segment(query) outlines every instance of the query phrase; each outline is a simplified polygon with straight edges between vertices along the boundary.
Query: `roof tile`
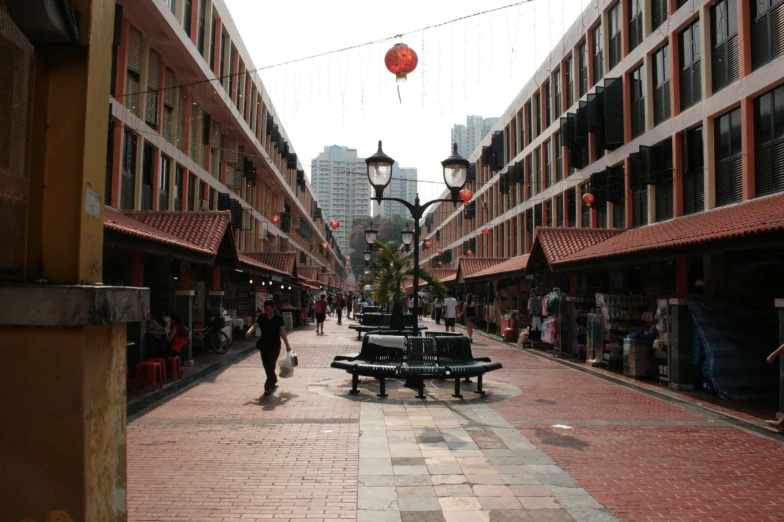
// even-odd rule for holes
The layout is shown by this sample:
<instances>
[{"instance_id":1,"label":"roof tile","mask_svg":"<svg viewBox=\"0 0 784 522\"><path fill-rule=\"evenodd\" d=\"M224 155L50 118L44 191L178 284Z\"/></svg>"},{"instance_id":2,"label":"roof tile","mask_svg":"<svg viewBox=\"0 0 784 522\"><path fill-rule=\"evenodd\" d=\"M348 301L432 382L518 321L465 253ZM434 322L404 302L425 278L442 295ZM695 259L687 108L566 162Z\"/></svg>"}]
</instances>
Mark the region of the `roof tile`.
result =
<instances>
[{"instance_id":1,"label":"roof tile","mask_svg":"<svg viewBox=\"0 0 784 522\"><path fill-rule=\"evenodd\" d=\"M628 230L605 241L563 257L555 262L564 264L579 261L592 260L628 254L647 252L677 247L691 246L715 241L735 239L751 235L784 230L784 194L778 194L671 220L653 225Z\"/></svg>"},{"instance_id":2,"label":"roof tile","mask_svg":"<svg viewBox=\"0 0 784 522\"><path fill-rule=\"evenodd\" d=\"M488 277L501 276L524 271L527 265L529 254L514 257L485 269L474 273L470 276L466 277L466 279L478 279Z\"/></svg>"},{"instance_id":3,"label":"roof tile","mask_svg":"<svg viewBox=\"0 0 784 522\"><path fill-rule=\"evenodd\" d=\"M292 252L245 252L243 254L272 267L285 274L293 277L297 277L296 264L296 253Z\"/></svg>"},{"instance_id":4,"label":"roof tile","mask_svg":"<svg viewBox=\"0 0 784 522\"><path fill-rule=\"evenodd\" d=\"M548 264L552 265L569 256L621 234L624 230L616 229L572 228L556 228L545 227L537 229L534 249L538 243L544 253Z\"/></svg>"}]
</instances>

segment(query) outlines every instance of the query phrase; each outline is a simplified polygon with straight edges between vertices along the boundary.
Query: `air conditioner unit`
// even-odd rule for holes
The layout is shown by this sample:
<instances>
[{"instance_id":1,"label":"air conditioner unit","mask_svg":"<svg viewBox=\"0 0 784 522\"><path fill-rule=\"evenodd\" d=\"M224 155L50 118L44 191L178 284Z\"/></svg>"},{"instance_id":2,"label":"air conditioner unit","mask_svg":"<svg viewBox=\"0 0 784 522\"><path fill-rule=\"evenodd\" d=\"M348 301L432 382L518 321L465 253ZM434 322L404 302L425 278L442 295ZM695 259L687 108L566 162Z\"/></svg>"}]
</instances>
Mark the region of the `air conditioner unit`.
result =
<instances>
[{"instance_id":1,"label":"air conditioner unit","mask_svg":"<svg viewBox=\"0 0 784 522\"><path fill-rule=\"evenodd\" d=\"M204 199L201 203L200 209L203 210L210 210L209 201L204 201Z\"/></svg>"}]
</instances>

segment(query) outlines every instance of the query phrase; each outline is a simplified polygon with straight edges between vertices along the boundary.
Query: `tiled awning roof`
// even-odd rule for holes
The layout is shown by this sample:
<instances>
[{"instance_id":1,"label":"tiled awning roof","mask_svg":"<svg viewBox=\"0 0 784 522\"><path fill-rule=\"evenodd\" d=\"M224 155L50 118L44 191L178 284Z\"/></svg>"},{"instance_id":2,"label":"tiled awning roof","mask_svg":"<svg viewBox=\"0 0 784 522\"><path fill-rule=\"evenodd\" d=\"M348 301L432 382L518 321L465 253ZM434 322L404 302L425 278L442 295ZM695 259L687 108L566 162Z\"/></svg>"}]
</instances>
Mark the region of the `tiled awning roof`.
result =
<instances>
[{"instance_id":1,"label":"tiled awning roof","mask_svg":"<svg viewBox=\"0 0 784 522\"><path fill-rule=\"evenodd\" d=\"M615 257L637 254L646 254L679 248L690 247L694 248L707 243L745 238L770 233L784 232L784 194L778 194L679 218L645 227L627 230L604 241L557 260L556 264L564 266L579 262L594 261Z\"/></svg>"},{"instance_id":2,"label":"tiled awning roof","mask_svg":"<svg viewBox=\"0 0 784 522\"><path fill-rule=\"evenodd\" d=\"M244 265L253 269L260 270L266 272L274 273L288 276L289 274L281 271L273 267L255 259L248 254L238 253L238 259L241 265Z\"/></svg>"},{"instance_id":3,"label":"tiled awning roof","mask_svg":"<svg viewBox=\"0 0 784 522\"><path fill-rule=\"evenodd\" d=\"M526 268L529 256L527 255L517 256L475 273L465 279L477 280L484 279L489 279L519 274L524 272Z\"/></svg>"},{"instance_id":4,"label":"tiled awning roof","mask_svg":"<svg viewBox=\"0 0 784 522\"><path fill-rule=\"evenodd\" d=\"M318 275L320 272L320 268L316 266L299 265L298 263L297 268L297 273L299 278L314 281L318 281Z\"/></svg>"},{"instance_id":5,"label":"tiled awning roof","mask_svg":"<svg viewBox=\"0 0 784 522\"><path fill-rule=\"evenodd\" d=\"M230 214L226 211L137 211L120 212L105 206L104 211L104 228L114 232L155 242L181 248L202 254L216 255L230 221Z\"/></svg>"},{"instance_id":6,"label":"tiled awning roof","mask_svg":"<svg viewBox=\"0 0 784 522\"><path fill-rule=\"evenodd\" d=\"M458 270L459 277L465 278L469 277L476 273L503 262L504 258L486 258L466 257L462 257L459 259Z\"/></svg>"},{"instance_id":7,"label":"tiled awning roof","mask_svg":"<svg viewBox=\"0 0 784 522\"><path fill-rule=\"evenodd\" d=\"M280 272L291 277L296 278L297 276L296 263L296 254L293 252L255 252L251 253L247 252L243 254L274 268Z\"/></svg>"},{"instance_id":8,"label":"tiled awning roof","mask_svg":"<svg viewBox=\"0 0 784 522\"><path fill-rule=\"evenodd\" d=\"M624 230L616 229L570 228L556 228L545 227L537 229L536 237L532 249L533 254L539 247L542 251L548 264L552 265L568 257L621 234Z\"/></svg>"}]
</instances>

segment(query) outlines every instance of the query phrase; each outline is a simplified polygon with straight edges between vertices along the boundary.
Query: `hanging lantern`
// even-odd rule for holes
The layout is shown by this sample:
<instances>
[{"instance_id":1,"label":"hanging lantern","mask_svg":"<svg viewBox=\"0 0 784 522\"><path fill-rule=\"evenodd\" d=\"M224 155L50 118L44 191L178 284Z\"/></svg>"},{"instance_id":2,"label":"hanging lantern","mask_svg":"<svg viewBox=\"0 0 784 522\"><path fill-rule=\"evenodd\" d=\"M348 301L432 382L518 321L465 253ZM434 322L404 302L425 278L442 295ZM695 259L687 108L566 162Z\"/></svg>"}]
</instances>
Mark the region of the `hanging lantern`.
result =
<instances>
[{"instance_id":1,"label":"hanging lantern","mask_svg":"<svg viewBox=\"0 0 784 522\"><path fill-rule=\"evenodd\" d=\"M459 193L459 200L466 203L471 201L473 194L471 190L467 188L463 188Z\"/></svg>"},{"instance_id":2,"label":"hanging lantern","mask_svg":"<svg viewBox=\"0 0 784 522\"><path fill-rule=\"evenodd\" d=\"M472 250L468 250L467 252L467 256L470 257L471 257L475 254L474 253Z\"/></svg>"},{"instance_id":3,"label":"hanging lantern","mask_svg":"<svg viewBox=\"0 0 784 522\"><path fill-rule=\"evenodd\" d=\"M439 255L442 255L444 251L442 250L444 249L438 249L437 252Z\"/></svg>"},{"instance_id":4,"label":"hanging lantern","mask_svg":"<svg viewBox=\"0 0 784 522\"><path fill-rule=\"evenodd\" d=\"M338 220L334 219L332 220L331 220L329 224L332 229L335 230L340 226L340 224Z\"/></svg>"},{"instance_id":5,"label":"hanging lantern","mask_svg":"<svg viewBox=\"0 0 784 522\"><path fill-rule=\"evenodd\" d=\"M583 194L582 198L583 202L587 205L591 205L594 203L595 199L594 195L592 193L588 192L584 194Z\"/></svg>"},{"instance_id":6,"label":"hanging lantern","mask_svg":"<svg viewBox=\"0 0 784 522\"><path fill-rule=\"evenodd\" d=\"M416 52L404 43L397 43L392 48L387 51L384 60L386 68L392 73L396 75L397 81L399 83L405 82L408 74L412 72L416 69L418 62L418 57Z\"/></svg>"},{"instance_id":7,"label":"hanging lantern","mask_svg":"<svg viewBox=\"0 0 784 522\"><path fill-rule=\"evenodd\" d=\"M346 261L350 261L351 257L352 256L346 256Z\"/></svg>"},{"instance_id":8,"label":"hanging lantern","mask_svg":"<svg viewBox=\"0 0 784 522\"><path fill-rule=\"evenodd\" d=\"M328 248L328 244L325 242L321 243L321 245L322 249L327 250Z\"/></svg>"},{"instance_id":9,"label":"hanging lantern","mask_svg":"<svg viewBox=\"0 0 784 522\"><path fill-rule=\"evenodd\" d=\"M276 224L280 223L280 217L277 215L273 215L271 219L271 221L272 223L278 225Z\"/></svg>"},{"instance_id":10,"label":"hanging lantern","mask_svg":"<svg viewBox=\"0 0 784 522\"><path fill-rule=\"evenodd\" d=\"M379 248L378 251L379 254L384 254L384 250L383 248Z\"/></svg>"},{"instance_id":11,"label":"hanging lantern","mask_svg":"<svg viewBox=\"0 0 784 522\"><path fill-rule=\"evenodd\" d=\"M482 234L484 235L488 235L490 233L490 229L486 227L482 229Z\"/></svg>"},{"instance_id":12,"label":"hanging lantern","mask_svg":"<svg viewBox=\"0 0 784 522\"><path fill-rule=\"evenodd\" d=\"M305 252L305 256L308 257L310 257L311 253L310 255L310 252Z\"/></svg>"},{"instance_id":13,"label":"hanging lantern","mask_svg":"<svg viewBox=\"0 0 784 522\"><path fill-rule=\"evenodd\" d=\"M270 242L268 241L270 241L268 237L264 237L262 240L263 243L266 244Z\"/></svg>"},{"instance_id":14,"label":"hanging lantern","mask_svg":"<svg viewBox=\"0 0 784 522\"><path fill-rule=\"evenodd\" d=\"M432 246L432 242L430 241L426 241L424 245L426 249L427 248L431 248Z\"/></svg>"}]
</instances>

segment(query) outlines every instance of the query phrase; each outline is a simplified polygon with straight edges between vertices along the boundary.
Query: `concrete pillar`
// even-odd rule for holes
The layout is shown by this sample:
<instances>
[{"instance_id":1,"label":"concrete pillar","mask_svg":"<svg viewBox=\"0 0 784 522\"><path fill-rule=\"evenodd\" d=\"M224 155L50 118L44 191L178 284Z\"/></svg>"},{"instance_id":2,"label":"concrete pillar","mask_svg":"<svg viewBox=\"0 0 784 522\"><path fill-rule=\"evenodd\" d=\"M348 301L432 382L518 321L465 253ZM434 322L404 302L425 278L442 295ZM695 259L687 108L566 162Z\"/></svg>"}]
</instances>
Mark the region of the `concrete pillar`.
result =
<instances>
[{"instance_id":1,"label":"concrete pillar","mask_svg":"<svg viewBox=\"0 0 784 522\"><path fill-rule=\"evenodd\" d=\"M684 138L684 133L677 133L672 136L673 164L673 217L677 218L683 216L683 163L684 159L683 156L682 141Z\"/></svg>"},{"instance_id":2,"label":"concrete pillar","mask_svg":"<svg viewBox=\"0 0 784 522\"><path fill-rule=\"evenodd\" d=\"M562 193L563 208L563 212L562 219L564 224L564 228L569 226L568 213L568 195L567 191Z\"/></svg>"},{"instance_id":3,"label":"concrete pillar","mask_svg":"<svg viewBox=\"0 0 784 522\"><path fill-rule=\"evenodd\" d=\"M742 196L744 201L754 198L756 190L755 185L755 143L754 106L753 97L742 98L740 105L741 113L742 161Z\"/></svg>"},{"instance_id":4,"label":"concrete pillar","mask_svg":"<svg viewBox=\"0 0 784 522\"><path fill-rule=\"evenodd\" d=\"M643 40L648 37L651 33L652 17L651 4L650 0L642 0L642 9L643 31Z\"/></svg>"},{"instance_id":5,"label":"concrete pillar","mask_svg":"<svg viewBox=\"0 0 784 522\"><path fill-rule=\"evenodd\" d=\"M588 91L594 86L593 62L594 62L593 30L587 31L585 36L587 60L587 69ZM579 75L576 79L576 83L579 83ZM576 95L575 100L580 98ZM579 88L577 94L579 95Z\"/></svg>"},{"instance_id":6,"label":"concrete pillar","mask_svg":"<svg viewBox=\"0 0 784 522\"><path fill-rule=\"evenodd\" d=\"M112 162L112 183L111 206L115 208L120 208L121 190L121 177L125 127L123 122L118 120L114 120L114 125L113 130L114 136L113 140L114 144Z\"/></svg>"},{"instance_id":7,"label":"concrete pillar","mask_svg":"<svg viewBox=\"0 0 784 522\"><path fill-rule=\"evenodd\" d=\"M633 220L632 192L631 183L631 162L629 157L624 159L625 196L625 223L627 229L631 227Z\"/></svg>"},{"instance_id":8,"label":"concrete pillar","mask_svg":"<svg viewBox=\"0 0 784 522\"><path fill-rule=\"evenodd\" d=\"M703 121L702 129L704 162L704 189L705 203L704 207L705 211L715 208L715 198L716 194L715 183L715 157L714 134L714 120L706 117Z\"/></svg>"},{"instance_id":9,"label":"concrete pillar","mask_svg":"<svg viewBox=\"0 0 784 522\"><path fill-rule=\"evenodd\" d=\"M191 1L191 13L190 34L190 38L195 47L197 44L198 30L199 8L199 4L198 0ZM185 3L181 1L181 3Z\"/></svg>"},{"instance_id":10,"label":"concrete pillar","mask_svg":"<svg viewBox=\"0 0 784 522\"><path fill-rule=\"evenodd\" d=\"M581 205L585 204L581 200L582 194L582 185L578 185L575 189L576 190L575 217L576 217L575 222L575 228L582 228L582 216Z\"/></svg>"},{"instance_id":11,"label":"concrete pillar","mask_svg":"<svg viewBox=\"0 0 784 522\"><path fill-rule=\"evenodd\" d=\"M705 5L700 11L700 41L702 88L702 100L707 100L712 94L712 78L711 55L711 27L710 6ZM671 74L675 74L674 70Z\"/></svg>"},{"instance_id":12,"label":"concrete pillar","mask_svg":"<svg viewBox=\"0 0 784 522\"><path fill-rule=\"evenodd\" d=\"M218 17L216 17L215 22L215 38L213 43L215 51L214 54L214 59L211 67L215 76L219 78L220 76L220 57L223 50L221 47L222 33L223 27L222 20Z\"/></svg>"},{"instance_id":13,"label":"concrete pillar","mask_svg":"<svg viewBox=\"0 0 784 522\"><path fill-rule=\"evenodd\" d=\"M647 219L647 224L652 224L656 222L656 187L653 185L648 185L647 188L648 212Z\"/></svg>"},{"instance_id":14,"label":"concrete pillar","mask_svg":"<svg viewBox=\"0 0 784 522\"><path fill-rule=\"evenodd\" d=\"M621 30L621 49L622 57L626 57L629 53L629 32L628 28L629 10L628 0L621 0L621 18L620 22Z\"/></svg>"},{"instance_id":15,"label":"concrete pillar","mask_svg":"<svg viewBox=\"0 0 784 522\"><path fill-rule=\"evenodd\" d=\"M777 418L784 416L784 357L780 357L778 362L780 378L779 376L779 410L777 414ZM784 344L784 299L776 299L774 305L778 309L779 325L779 343L780 345Z\"/></svg>"},{"instance_id":16,"label":"concrete pillar","mask_svg":"<svg viewBox=\"0 0 784 522\"><path fill-rule=\"evenodd\" d=\"M110 0L70 0L79 13L80 40L77 45L36 45L27 65L20 59L18 68L33 67L29 90L30 110L28 125L17 139L29 141L29 194L26 223L24 279L12 285L0 285L0 396L7 398L3 404L3 426L0 435L0 518L11 521L56 519L126 521L126 327L121 321L142 319L145 291L102 287L103 221L101 198L104 192L112 42L114 2ZM7 232L0 230L1 245Z\"/></svg>"},{"instance_id":17,"label":"concrete pillar","mask_svg":"<svg viewBox=\"0 0 784 522\"><path fill-rule=\"evenodd\" d=\"M751 74L752 70L751 49L751 23L750 2L746 1L736 1L737 15L738 42L739 58L739 78L741 79Z\"/></svg>"},{"instance_id":18,"label":"concrete pillar","mask_svg":"<svg viewBox=\"0 0 784 522\"><path fill-rule=\"evenodd\" d=\"M692 360L693 346L693 320L685 298L670 299L670 308L671 322L669 359L670 377L669 387L674 390L681 391L695 390L695 385L694 365Z\"/></svg>"}]
</instances>

